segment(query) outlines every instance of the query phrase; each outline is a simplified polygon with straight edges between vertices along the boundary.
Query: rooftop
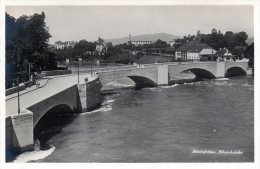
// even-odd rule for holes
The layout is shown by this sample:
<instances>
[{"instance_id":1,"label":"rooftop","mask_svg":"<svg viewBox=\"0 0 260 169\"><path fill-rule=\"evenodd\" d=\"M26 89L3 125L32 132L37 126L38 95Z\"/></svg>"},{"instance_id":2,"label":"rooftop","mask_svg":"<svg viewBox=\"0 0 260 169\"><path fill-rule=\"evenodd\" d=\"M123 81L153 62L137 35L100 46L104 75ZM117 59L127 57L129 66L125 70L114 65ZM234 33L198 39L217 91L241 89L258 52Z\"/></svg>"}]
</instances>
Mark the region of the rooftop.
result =
<instances>
[{"instance_id":1,"label":"rooftop","mask_svg":"<svg viewBox=\"0 0 260 169\"><path fill-rule=\"evenodd\" d=\"M202 49L200 53L200 55L211 55L216 53L216 49L215 51L212 47L211 49Z\"/></svg>"}]
</instances>

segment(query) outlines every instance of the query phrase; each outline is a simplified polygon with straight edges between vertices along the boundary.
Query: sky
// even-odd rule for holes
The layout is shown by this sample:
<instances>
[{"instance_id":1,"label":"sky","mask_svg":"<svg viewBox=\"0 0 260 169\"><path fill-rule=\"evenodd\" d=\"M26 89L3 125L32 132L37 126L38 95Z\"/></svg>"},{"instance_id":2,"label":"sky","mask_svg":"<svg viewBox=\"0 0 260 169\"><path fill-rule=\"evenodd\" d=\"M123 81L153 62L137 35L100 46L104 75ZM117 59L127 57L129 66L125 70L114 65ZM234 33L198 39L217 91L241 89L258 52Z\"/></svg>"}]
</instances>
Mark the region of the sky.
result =
<instances>
[{"instance_id":1,"label":"sky","mask_svg":"<svg viewBox=\"0 0 260 169\"><path fill-rule=\"evenodd\" d=\"M157 33L168 33L179 36L184 36L190 34L196 34L197 30L199 30L203 33L210 33L214 27L224 33L227 31L231 31L235 32L246 31L250 38L254 36L254 15L253 6L247 5L218 5L205 6L200 5L195 6L189 5L185 6L177 5L169 5L167 6L6 6L6 12L16 18L20 17L22 15L31 15L35 13L39 13L44 12L46 16L46 24L52 37L49 42L52 43L59 40L64 41L72 40L77 41L84 39L91 41L97 40L99 36L104 39L108 39L126 37L130 34L133 36L137 35Z\"/></svg>"}]
</instances>

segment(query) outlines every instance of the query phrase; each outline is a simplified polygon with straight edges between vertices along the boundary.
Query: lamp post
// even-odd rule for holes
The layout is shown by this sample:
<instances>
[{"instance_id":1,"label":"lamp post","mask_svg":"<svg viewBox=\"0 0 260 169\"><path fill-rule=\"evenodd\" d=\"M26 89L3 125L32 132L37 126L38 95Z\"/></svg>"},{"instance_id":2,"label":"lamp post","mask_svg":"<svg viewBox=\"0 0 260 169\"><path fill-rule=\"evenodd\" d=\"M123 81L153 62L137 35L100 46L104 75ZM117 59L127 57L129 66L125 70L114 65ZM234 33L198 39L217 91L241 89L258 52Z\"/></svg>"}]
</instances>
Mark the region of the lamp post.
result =
<instances>
[{"instance_id":1,"label":"lamp post","mask_svg":"<svg viewBox=\"0 0 260 169\"><path fill-rule=\"evenodd\" d=\"M79 82L79 55L78 57L78 84Z\"/></svg>"},{"instance_id":2,"label":"lamp post","mask_svg":"<svg viewBox=\"0 0 260 169\"><path fill-rule=\"evenodd\" d=\"M28 62L28 78L30 82L31 76L31 71L30 73L31 65L31 64L32 63Z\"/></svg>"},{"instance_id":3,"label":"lamp post","mask_svg":"<svg viewBox=\"0 0 260 169\"><path fill-rule=\"evenodd\" d=\"M91 77L92 75L92 55L90 55L91 68Z\"/></svg>"},{"instance_id":4,"label":"lamp post","mask_svg":"<svg viewBox=\"0 0 260 169\"><path fill-rule=\"evenodd\" d=\"M87 76L85 79L84 77L84 81L86 86L86 90L87 92L87 87L88 79ZM86 98L86 104L87 102L87 96Z\"/></svg>"},{"instance_id":5,"label":"lamp post","mask_svg":"<svg viewBox=\"0 0 260 169\"><path fill-rule=\"evenodd\" d=\"M68 68L69 70L70 68L69 58L68 53L68 48L67 46L66 51L67 56L66 60Z\"/></svg>"},{"instance_id":6,"label":"lamp post","mask_svg":"<svg viewBox=\"0 0 260 169\"><path fill-rule=\"evenodd\" d=\"M14 86L16 81L17 87L17 91L18 89L17 93L18 105L18 114L20 114L20 104L19 91L20 90L19 87L19 76L18 78L13 80L14 82Z\"/></svg>"}]
</instances>

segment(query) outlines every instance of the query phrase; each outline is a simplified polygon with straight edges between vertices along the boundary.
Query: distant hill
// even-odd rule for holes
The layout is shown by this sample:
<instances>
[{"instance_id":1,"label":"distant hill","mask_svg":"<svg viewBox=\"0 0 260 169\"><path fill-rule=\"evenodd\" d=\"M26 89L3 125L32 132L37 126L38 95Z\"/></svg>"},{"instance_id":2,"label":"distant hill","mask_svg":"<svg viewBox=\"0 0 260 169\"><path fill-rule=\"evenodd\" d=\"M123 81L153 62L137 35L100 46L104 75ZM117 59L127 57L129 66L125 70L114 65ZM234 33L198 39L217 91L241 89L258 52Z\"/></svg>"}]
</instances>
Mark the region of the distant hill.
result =
<instances>
[{"instance_id":1,"label":"distant hill","mask_svg":"<svg viewBox=\"0 0 260 169\"><path fill-rule=\"evenodd\" d=\"M254 37L248 37L248 39L246 41L248 45L249 45L254 42Z\"/></svg>"},{"instance_id":2,"label":"distant hill","mask_svg":"<svg viewBox=\"0 0 260 169\"><path fill-rule=\"evenodd\" d=\"M168 42L172 40L174 39L181 38L179 37L178 36L166 33L158 33L156 34L148 34L133 36L131 36L131 40L134 41L155 41L159 39L167 42L168 43L170 43ZM126 43L129 41L129 37L124 37L120 38L110 39L105 39L106 42L112 42L113 45L121 44Z\"/></svg>"}]
</instances>

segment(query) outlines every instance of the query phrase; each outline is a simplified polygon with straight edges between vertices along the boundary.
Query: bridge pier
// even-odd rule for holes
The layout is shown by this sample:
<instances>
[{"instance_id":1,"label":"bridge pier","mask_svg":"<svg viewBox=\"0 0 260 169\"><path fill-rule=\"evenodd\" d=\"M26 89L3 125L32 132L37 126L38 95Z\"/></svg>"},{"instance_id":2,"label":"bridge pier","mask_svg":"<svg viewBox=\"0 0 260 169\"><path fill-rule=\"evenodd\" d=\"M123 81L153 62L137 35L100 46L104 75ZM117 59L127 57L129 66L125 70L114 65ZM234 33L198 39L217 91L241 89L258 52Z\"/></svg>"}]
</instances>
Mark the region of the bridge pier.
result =
<instances>
[{"instance_id":1,"label":"bridge pier","mask_svg":"<svg viewBox=\"0 0 260 169\"><path fill-rule=\"evenodd\" d=\"M158 74L157 85L159 86L164 85L168 85L169 80L168 73L169 75L168 70L168 65L161 65L163 66L159 66L158 69Z\"/></svg>"},{"instance_id":2,"label":"bridge pier","mask_svg":"<svg viewBox=\"0 0 260 169\"><path fill-rule=\"evenodd\" d=\"M216 62L216 70L215 77L218 78L224 78L225 76L225 62Z\"/></svg>"},{"instance_id":3,"label":"bridge pier","mask_svg":"<svg viewBox=\"0 0 260 169\"><path fill-rule=\"evenodd\" d=\"M81 104L80 110L81 112L85 112L93 109L100 105L100 104L102 100L101 95L101 87L102 87L100 82L98 78L97 79L90 82L86 84L77 84L78 91L79 97L79 101Z\"/></svg>"},{"instance_id":4,"label":"bridge pier","mask_svg":"<svg viewBox=\"0 0 260 169\"><path fill-rule=\"evenodd\" d=\"M22 114L10 116L6 118L6 161L10 161L14 156L26 151L32 151L34 146L33 133L33 114L32 112L28 110L24 110Z\"/></svg>"}]
</instances>

